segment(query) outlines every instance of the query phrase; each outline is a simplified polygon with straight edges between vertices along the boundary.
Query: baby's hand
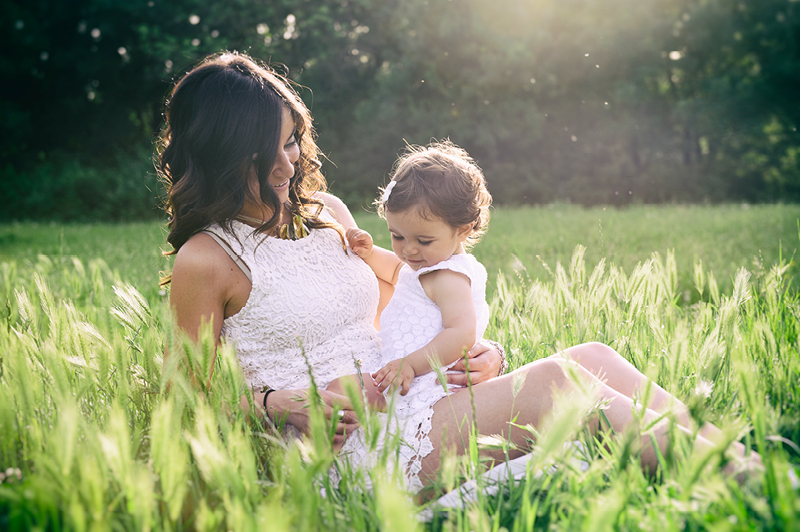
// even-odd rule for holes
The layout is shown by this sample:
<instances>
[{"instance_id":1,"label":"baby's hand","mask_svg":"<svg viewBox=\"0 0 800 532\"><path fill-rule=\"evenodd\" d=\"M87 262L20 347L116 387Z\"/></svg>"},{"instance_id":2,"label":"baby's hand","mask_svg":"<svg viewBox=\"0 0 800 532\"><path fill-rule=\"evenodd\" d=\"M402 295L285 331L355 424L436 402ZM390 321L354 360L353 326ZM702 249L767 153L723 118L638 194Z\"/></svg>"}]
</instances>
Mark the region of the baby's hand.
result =
<instances>
[{"instance_id":1,"label":"baby's hand","mask_svg":"<svg viewBox=\"0 0 800 532\"><path fill-rule=\"evenodd\" d=\"M373 240L370 234L367 232L357 228L349 228L346 233L349 247L360 257L364 259L370 256L373 250Z\"/></svg>"},{"instance_id":2,"label":"baby's hand","mask_svg":"<svg viewBox=\"0 0 800 532\"><path fill-rule=\"evenodd\" d=\"M399 359L390 362L381 369L372 375L375 384L378 388L378 391L382 393L391 386L400 388L400 395L406 395L415 376L415 372L412 366L405 359Z\"/></svg>"}]
</instances>

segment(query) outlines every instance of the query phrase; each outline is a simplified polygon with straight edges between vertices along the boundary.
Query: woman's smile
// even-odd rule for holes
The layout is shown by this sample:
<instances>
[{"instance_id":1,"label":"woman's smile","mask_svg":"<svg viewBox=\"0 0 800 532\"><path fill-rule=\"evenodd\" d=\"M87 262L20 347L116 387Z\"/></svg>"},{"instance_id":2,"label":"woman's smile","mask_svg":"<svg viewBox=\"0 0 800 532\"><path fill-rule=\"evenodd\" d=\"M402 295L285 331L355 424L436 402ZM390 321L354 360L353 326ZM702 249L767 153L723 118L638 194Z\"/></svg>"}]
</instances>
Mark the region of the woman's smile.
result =
<instances>
[{"instance_id":1,"label":"woman's smile","mask_svg":"<svg viewBox=\"0 0 800 532\"><path fill-rule=\"evenodd\" d=\"M288 179L284 181L284 182L277 185L272 185L275 190L277 191L282 190L287 187L288 187L290 180L291 179Z\"/></svg>"}]
</instances>

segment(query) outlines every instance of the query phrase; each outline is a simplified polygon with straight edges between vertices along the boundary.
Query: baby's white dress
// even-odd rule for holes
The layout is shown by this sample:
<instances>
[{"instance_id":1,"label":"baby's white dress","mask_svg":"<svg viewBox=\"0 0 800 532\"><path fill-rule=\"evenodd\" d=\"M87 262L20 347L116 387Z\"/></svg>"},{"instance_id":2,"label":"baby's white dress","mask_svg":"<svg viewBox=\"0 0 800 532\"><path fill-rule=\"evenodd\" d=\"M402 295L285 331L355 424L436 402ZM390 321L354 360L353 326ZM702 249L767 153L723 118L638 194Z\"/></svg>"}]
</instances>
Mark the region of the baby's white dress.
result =
<instances>
[{"instance_id":1,"label":"baby's white dress","mask_svg":"<svg viewBox=\"0 0 800 532\"><path fill-rule=\"evenodd\" d=\"M454 255L449 259L432 266L415 271L406 265L401 268L397 285L391 300L382 313L380 321L383 346L381 356L382 365L396 359L402 358L428 344L443 329L442 316L439 308L425 293L420 282L420 276L433 271L447 269L464 275L470 280L472 297L476 316L476 341L482 337L489 322L489 308L485 298L487 275L485 268L470 254L463 253ZM402 465L405 469L409 490L416 492L423 487L419 478L422 459L434 449L429 436L432 427L433 405L450 392L440 382L436 371L431 372L415 377L407 395L403 396L396 392L390 399L393 411L402 422L402 433L404 445L400 449ZM443 373L456 362L442 368Z\"/></svg>"}]
</instances>

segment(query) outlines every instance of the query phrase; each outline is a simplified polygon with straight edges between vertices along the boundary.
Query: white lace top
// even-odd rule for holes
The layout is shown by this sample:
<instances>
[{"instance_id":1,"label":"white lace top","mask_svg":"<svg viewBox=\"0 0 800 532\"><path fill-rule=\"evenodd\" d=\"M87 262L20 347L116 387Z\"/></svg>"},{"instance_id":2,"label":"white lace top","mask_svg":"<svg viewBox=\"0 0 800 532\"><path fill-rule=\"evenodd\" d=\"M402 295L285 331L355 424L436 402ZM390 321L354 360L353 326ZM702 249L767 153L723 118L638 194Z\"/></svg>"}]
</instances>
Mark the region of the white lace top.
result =
<instances>
[{"instance_id":1,"label":"white lace top","mask_svg":"<svg viewBox=\"0 0 800 532\"><path fill-rule=\"evenodd\" d=\"M266 386L276 389L300 389L309 387L312 374L318 387L323 390L335 378L356 373L356 361L374 361L380 349L380 341L373 325L378 302L378 285L375 275L367 265L349 249L345 253L338 233L331 229L313 229L307 237L294 241L254 234L252 227L233 220L233 235L217 225L207 229L223 238L252 271L252 289L245 306L236 314L224 320L221 334L236 347L236 352L246 379L251 386L258 388Z\"/></svg>"}]
</instances>

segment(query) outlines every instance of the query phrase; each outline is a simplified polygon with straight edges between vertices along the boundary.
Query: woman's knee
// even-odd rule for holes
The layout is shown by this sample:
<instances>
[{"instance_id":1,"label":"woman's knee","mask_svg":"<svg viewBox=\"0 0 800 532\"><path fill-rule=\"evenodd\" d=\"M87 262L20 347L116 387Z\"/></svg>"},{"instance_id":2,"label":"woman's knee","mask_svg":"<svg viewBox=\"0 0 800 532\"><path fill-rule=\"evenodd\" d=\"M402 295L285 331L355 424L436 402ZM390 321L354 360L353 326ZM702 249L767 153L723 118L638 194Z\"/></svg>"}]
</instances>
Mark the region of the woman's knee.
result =
<instances>
[{"instance_id":1,"label":"woman's knee","mask_svg":"<svg viewBox=\"0 0 800 532\"><path fill-rule=\"evenodd\" d=\"M566 367L569 362L563 358L557 357L550 357L540 360L533 364L524 367L516 371L525 371L525 384L531 383L530 389L539 391L549 389L553 386L560 388L562 387L567 378Z\"/></svg>"},{"instance_id":2,"label":"woman's knee","mask_svg":"<svg viewBox=\"0 0 800 532\"><path fill-rule=\"evenodd\" d=\"M587 366L608 365L620 359L621 355L611 347L601 342L590 342L572 347L566 350L566 355L572 360L582 365Z\"/></svg>"}]
</instances>

